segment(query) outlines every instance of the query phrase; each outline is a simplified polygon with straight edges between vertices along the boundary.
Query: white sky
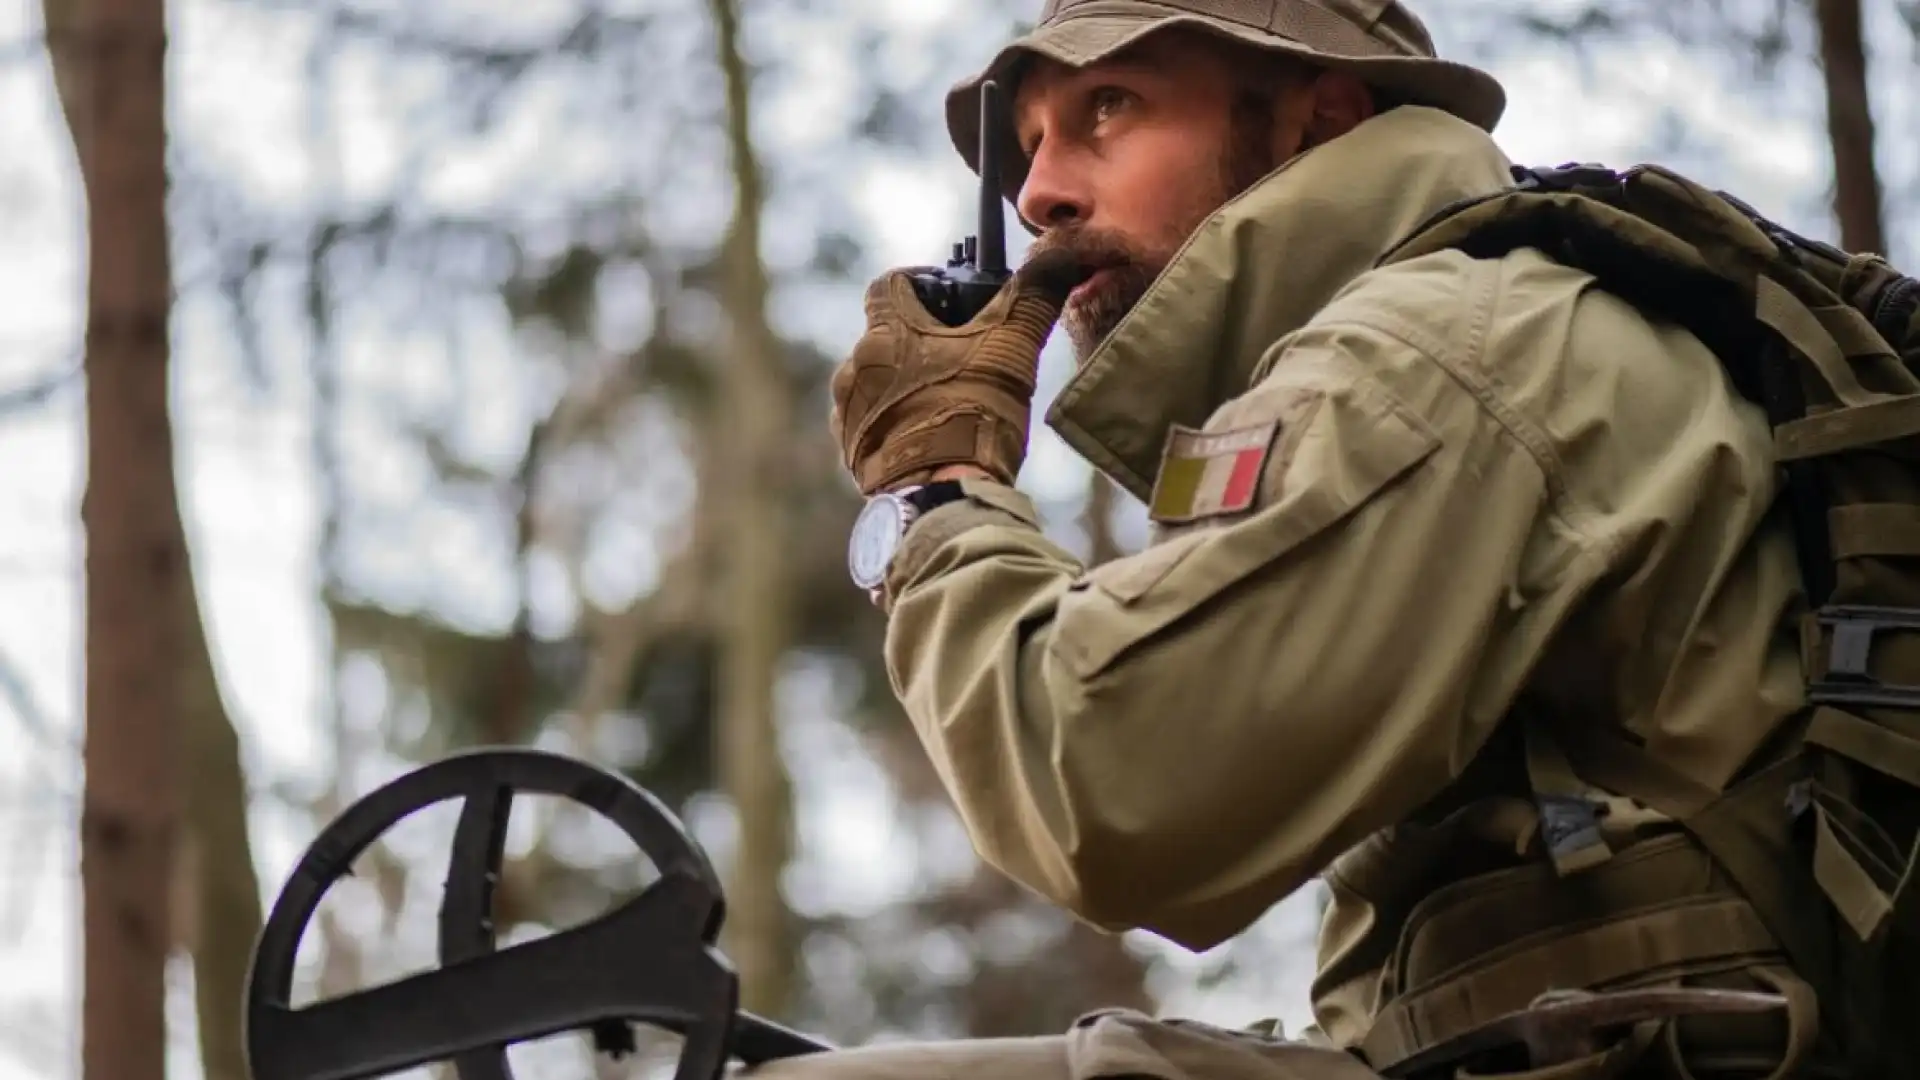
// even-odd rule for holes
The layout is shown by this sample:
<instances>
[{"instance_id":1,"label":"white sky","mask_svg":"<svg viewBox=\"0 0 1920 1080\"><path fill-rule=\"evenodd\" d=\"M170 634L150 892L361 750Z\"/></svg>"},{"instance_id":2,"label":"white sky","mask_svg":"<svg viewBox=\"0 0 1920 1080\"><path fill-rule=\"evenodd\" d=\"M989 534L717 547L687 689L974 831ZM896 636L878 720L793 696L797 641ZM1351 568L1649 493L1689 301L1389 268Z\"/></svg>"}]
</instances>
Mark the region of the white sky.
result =
<instances>
[{"instance_id":1,"label":"white sky","mask_svg":"<svg viewBox=\"0 0 1920 1080\"><path fill-rule=\"evenodd\" d=\"M201 594L226 693L240 723L257 782L308 777L325 756L319 729L312 549L317 521L302 395L286 390L256 401L241 387L217 326L183 312L175 346L187 376L178 396L183 482ZM0 969L0 1080L58 1080L77 1075L77 892L70 816L78 786L76 756L37 739L11 705L0 711ZM1602 100L1584 91L1566 65L1544 58L1526 59L1500 70L1513 102L1498 137L1511 156L1528 161L1635 160L1661 100L1685 103L1684 115L1725 157L1727 173L1706 178L1807 230L1825 236L1825 223L1792 219L1791 205L1819 192L1827 174L1817 131L1781 124L1678 59L1647 50L1609 60L1616 90ZM80 399L75 386L49 406L0 420L0 488L9 526L0 535L0 653L50 719L52 743L78 740ZM0 297L0 391L43 373L75 348L83 292L79 200L70 151L41 58L0 71ZM300 46L275 20L176 2L174 121L260 189L296 195L310 182L300 135ZM957 158L859 177L883 262L914 262L941 255L964 220L970 189ZM873 877L877 850L899 843L871 771L845 760L804 794L823 814L809 823L808 844L818 844L817 877L878 899L895 885ZM1272 997L1235 990L1174 992L1166 1007L1230 1024L1278 1013L1294 1028L1306 1021L1304 964ZM401 156L369 95L351 94L343 124L353 135L346 184L373 184ZM262 882L275 891L306 840L301 825L263 805L254 822ZM440 191L488 187L490 171L527 157L541 133L525 130L501 135L490 161L467 161L440 173ZM1066 494L1078 486L1084 468L1042 430L1025 482L1040 494ZM0 9L0 48L37 32L36 4ZM1278 908L1266 928L1309 944L1302 900ZM886 5L895 14L949 15L962 0L924 0L924 6ZM356 449L355 464L371 478L384 466L377 446ZM1066 362L1052 351L1043 376L1043 396L1057 390ZM187 1037L174 1075L197 1076ZM832 736L804 725L791 738L816 744ZM551 7L498 0L501 15ZM1907 116L1884 118L1882 131L1912 130ZM830 62L838 45L815 43Z\"/></svg>"}]
</instances>

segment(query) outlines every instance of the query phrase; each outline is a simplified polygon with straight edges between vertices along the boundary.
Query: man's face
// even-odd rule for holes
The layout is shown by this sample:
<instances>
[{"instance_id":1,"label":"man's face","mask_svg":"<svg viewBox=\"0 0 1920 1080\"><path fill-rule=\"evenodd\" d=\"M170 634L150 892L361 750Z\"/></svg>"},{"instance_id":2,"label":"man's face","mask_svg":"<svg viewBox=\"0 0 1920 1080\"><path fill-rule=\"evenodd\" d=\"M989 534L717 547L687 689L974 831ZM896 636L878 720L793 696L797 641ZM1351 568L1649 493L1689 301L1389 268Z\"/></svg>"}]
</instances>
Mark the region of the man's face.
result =
<instances>
[{"instance_id":1,"label":"man's face","mask_svg":"<svg viewBox=\"0 0 1920 1080\"><path fill-rule=\"evenodd\" d=\"M1135 305L1193 231L1224 203L1265 176L1300 144L1301 124L1290 124L1273 99L1250 94L1248 76L1225 61L1236 55L1195 37L1160 34L1120 56L1080 70L1039 62L1022 78L1014 105L1017 133L1031 165L1017 205L1024 218L1045 230L1031 252L1066 248L1097 273L1072 294L1061 318L1082 362ZM1281 98L1308 89L1304 79L1280 89Z\"/></svg>"}]
</instances>

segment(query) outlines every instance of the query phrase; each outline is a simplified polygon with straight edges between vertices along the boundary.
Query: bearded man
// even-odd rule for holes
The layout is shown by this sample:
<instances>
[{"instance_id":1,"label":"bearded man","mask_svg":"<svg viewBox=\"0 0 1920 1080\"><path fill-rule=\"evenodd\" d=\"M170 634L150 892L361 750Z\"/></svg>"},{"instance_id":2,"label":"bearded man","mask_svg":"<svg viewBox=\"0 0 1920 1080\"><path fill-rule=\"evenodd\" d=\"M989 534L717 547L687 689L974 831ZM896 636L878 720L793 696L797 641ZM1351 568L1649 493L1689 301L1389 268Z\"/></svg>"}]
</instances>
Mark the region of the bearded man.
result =
<instances>
[{"instance_id":1,"label":"bearded man","mask_svg":"<svg viewBox=\"0 0 1920 1080\"><path fill-rule=\"evenodd\" d=\"M1512 187L1515 174L1491 137L1506 99L1490 75L1437 57L1427 30L1398 0L1049 0L1037 27L951 93L946 111L954 146L977 168L979 80L992 77L1012 94L1007 195L1036 239L1027 262L995 302L962 328L941 326L917 302L907 269L884 274L867 292L867 330L835 378L833 428L868 506L853 564L888 619L885 658L895 690L984 861L1098 928L1149 931L1196 952L1224 943L1317 875L1331 888L1312 996L1316 1024L1298 1039L1106 1009L1058 1035L865 1048L764 1065L766 1076L1372 1080L1380 1076L1722 1077L1823 1076L1813 995L1746 898L1672 819L1577 781L1552 731L1620 730L1654 759L1715 791L1750 764L1804 702L1791 616L1800 590L1766 416L1738 396L1712 352L1682 328L1653 319L1533 247L1484 258L1450 249L1385 263L1386 252L1449 204ZM1071 337L1078 368L1045 419L1072 448L1149 508L1154 533L1144 551L1091 568L1048 539L1015 483L1027 446L1037 356L1057 320ZM1548 1016L1574 992L1622 987L1722 990L1759 1012L1591 1015L1579 1038L1491 1046L1473 1033L1531 1006Z\"/></svg>"}]
</instances>

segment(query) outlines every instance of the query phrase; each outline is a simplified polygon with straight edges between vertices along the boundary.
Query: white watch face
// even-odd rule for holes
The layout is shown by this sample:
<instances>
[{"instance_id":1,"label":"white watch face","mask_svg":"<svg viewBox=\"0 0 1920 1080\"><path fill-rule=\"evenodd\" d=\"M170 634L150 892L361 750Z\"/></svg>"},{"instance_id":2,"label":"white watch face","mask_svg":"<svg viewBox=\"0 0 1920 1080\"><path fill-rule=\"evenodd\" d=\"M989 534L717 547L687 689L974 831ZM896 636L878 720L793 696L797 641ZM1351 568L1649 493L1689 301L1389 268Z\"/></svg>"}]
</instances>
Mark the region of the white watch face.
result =
<instances>
[{"instance_id":1,"label":"white watch face","mask_svg":"<svg viewBox=\"0 0 1920 1080\"><path fill-rule=\"evenodd\" d=\"M855 584L864 589L875 589L883 583L891 560L899 544L907 516L907 508L904 501L893 495L879 495L868 502L854 523L850 536L848 557L850 574Z\"/></svg>"}]
</instances>

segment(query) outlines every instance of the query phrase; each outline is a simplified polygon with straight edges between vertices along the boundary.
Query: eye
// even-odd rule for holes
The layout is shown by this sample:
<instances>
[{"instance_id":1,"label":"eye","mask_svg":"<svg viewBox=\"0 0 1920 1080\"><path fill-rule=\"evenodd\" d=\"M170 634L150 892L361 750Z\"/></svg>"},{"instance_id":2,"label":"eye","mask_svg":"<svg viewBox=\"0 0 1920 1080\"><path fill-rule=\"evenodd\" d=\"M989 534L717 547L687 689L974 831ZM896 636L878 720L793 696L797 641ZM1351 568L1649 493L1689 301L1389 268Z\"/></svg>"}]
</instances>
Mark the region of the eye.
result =
<instances>
[{"instance_id":1,"label":"eye","mask_svg":"<svg viewBox=\"0 0 1920 1080\"><path fill-rule=\"evenodd\" d=\"M1090 106L1096 123L1103 122L1111 118L1113 114L1131 101L1131 94L1122 88L1111 86L1103 86L1094 89L1090 95Z\"/></svg>"}]
</instances>

